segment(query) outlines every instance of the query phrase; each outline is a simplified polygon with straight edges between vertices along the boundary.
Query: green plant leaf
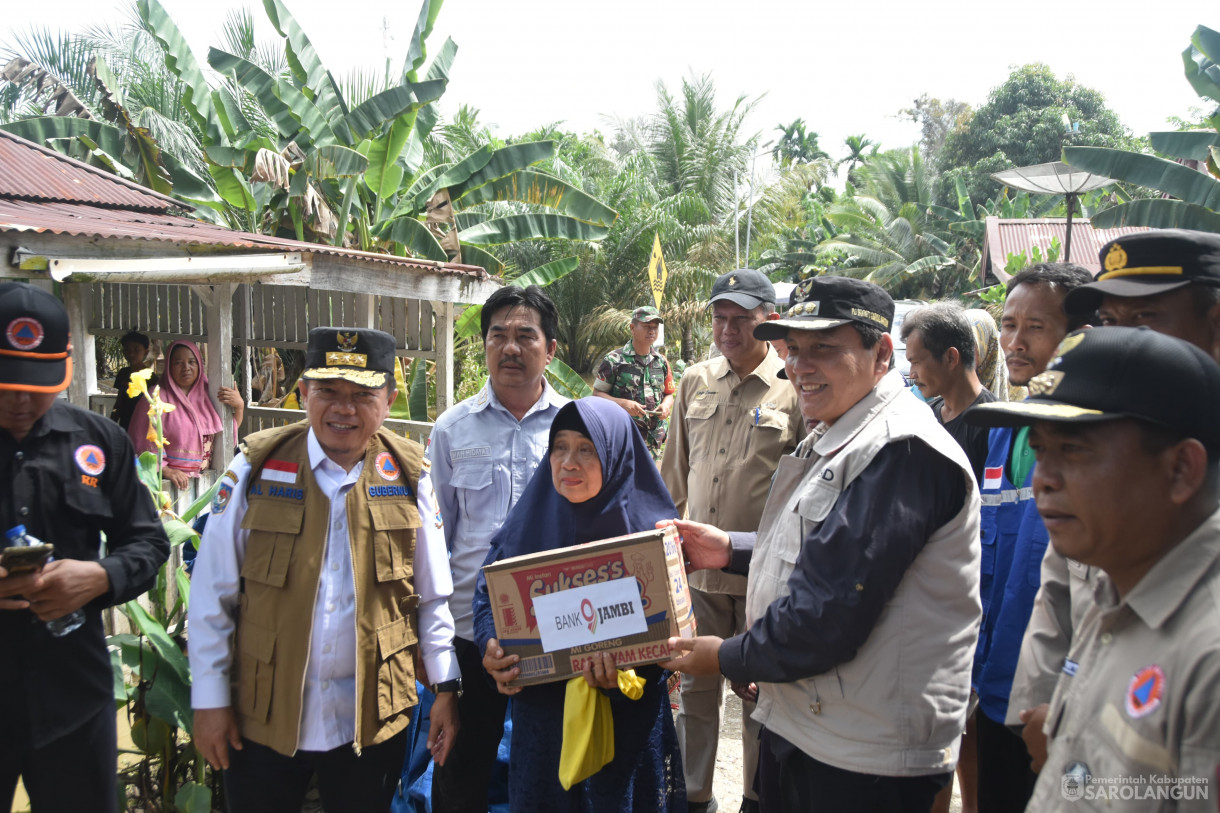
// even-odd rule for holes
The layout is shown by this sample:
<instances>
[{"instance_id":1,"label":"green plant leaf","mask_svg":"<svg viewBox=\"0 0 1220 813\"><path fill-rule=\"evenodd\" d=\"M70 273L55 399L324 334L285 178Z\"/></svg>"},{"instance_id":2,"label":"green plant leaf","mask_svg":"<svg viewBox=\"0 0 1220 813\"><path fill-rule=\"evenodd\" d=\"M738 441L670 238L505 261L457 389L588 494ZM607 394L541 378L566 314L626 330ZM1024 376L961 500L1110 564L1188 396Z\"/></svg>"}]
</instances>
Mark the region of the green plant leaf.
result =
<instances>
[{"instance_id":1,"label":"green plant leaf","mask_svg":"<svg viewBox=\"0 0 1220 813\"><path fill-rule=\"evenodd\" d=\"M348 112L336 82L331 74L322 64L310 40L280 0L264 0L264 8L274 28L286 41L286 55L288 63L297 79L306 86L327 120L334 121Z\"/></svg>"},{"instance_id":2,"label":"green plant leaf","mask_svg":"<svg viewBox=\"0 0 1220 813\"><path fill-rule=\"evenodd\" d=\"M1125 226L1144 226L1157 229L1179 228L1220 233L1220 214L1202 207L1181 201L1166 199L1140 199L1121 204L1094 214L1090 221L1093 228L1115 228Z\"/></svg>"},{"instance_id":3,"label":"green plant leaf","mask_svg":"<svg viewBox=\"0 0 1220 813\"><path fill-rule=\"evenodd\" d=\"M1149 134L1150 145L1156 152L1173 157L1204 161L1211 146L1220 146L1220 132L1199 130L1198 131L1154 132Z\"/></svg>"},{"instance_id":4,"label":"green plant leaf","mask_svg":"<svg viewBox=\"0 0 1220 813\"><path fill-rule=\"evenodd\" d=\"M1199 205L1214 211L1220 208L1220 183L1209 176L1172 161L1138 153L1099 147L1068 147L1063 150L1064 162L1096 174L1136 184L1168 194L1183 201Z\"/></svg>"},{"instance_id":5,"label":"green plant leaf","mask_svg":"<svg viewBox=\"0 0 1220 813\"><path fill-rule=\"evenodd\" d=\"M408 205L416 212L421 211L439 188L450 188L452 197L452 187L468 179L475 173L485 167L492 157L493 151L490 146L484 145L439 173L433 174L434 180L422 187L419 182L413 185Z\"/></svg>"},{"instance_id":6,"label":"green plant leaf","mask_svg":"<svg viewBox=\"0 0 1220 813\"><path fill-rule=\"evenodd\" d=\"M460 242L476 245L496 245L532 239L561 239L587 241L602 240L609 231L608 227L592 225L563 215L528 213L508 216L492 219L460 232Z\"/></svg>"},{"instance_id":7,"label":"green plant leaf","mask_svg":"<svg viewBox=\"0 0 1220 813\"><path fill-rule=\"evenodd\" d=\"M467 338L473 339L481 336L481 320L482 304L467 306L455 322L455 336L460 339Z\"/></svg>"},{"instance_id":8,"label":"green plant leaf","mask_svg":"<svg viewBox=\"0 0 1220 813\"><path fill-rule=\"evenodd\" d=\"M196 517L203 508L210 504L215 495L224 481L224 477L222 476L215 480L206 492L197 497L195 501L180 515L180 519L188 523Z\"/></svg>"},{"instance_id":9,"label":"green plant leaf","mask_svg":"<svg viewBox=\"0 0 1220 813\"><path fill-rule=\"evenodd\" d=\"M592 395L592 389L573 369L556 356L552 358L546 369L547 376L558 393L574 400Z\"/></svg>"},{"instance_id":10,"label":"green plant leaf","mask_svg":"<svg viewBox=\"0 0 1220 813\"><path fill-rule=\"evenodd\" d=\"M165 57L166 68L183 83L182 102L199 131L203 133L203 145L222 144L229 139L219 126L221 118L215 114L212 104L211 89L194 54L180 30L158 0L137 0L137 9L147 29L161 44Z\"/></svg>"},{"instance_id":11,"label":"green plant leaf","mask_svg":"<svg viewBox=\"0 0 1220 813\"><path fill-rule=\"evenodd\" d=\"M545 286L577 269L580 263L578 256L571 256L544 264L518 276L512 280L511 284L523 288L533 285Z\"/></svg>"},{"instance_id":12,"label":"green plant leaf","mask_svg":"<svg viewBox=\"0 0 1220 813\"><path fill-rule=\"evenodd\" d=\"M125 681L121 651L116 648L110 648L109 653L112 668L113 690L117 709L124 707L128 701L128 688Z\"/></svg>"},{"instance_id":13,"label":"green plant leaf","mask_svg":"<svg viewBox=\"0 0 1220 813\"><path fill-rule=\"evenodd\" d=\"M190 669L188 660L176 643L169 637L163 626L152 617L138 601L130 601L122 605L124 613L134 622L137 628L148 640L156 652L187 686L190 682Z\"/></svg>"},{"instance_id":14,"label":"green plant leaf","mask_svg":"<svg viewBox=\"0 0 1220 813\"><path fill-rule=\"evenodd\" d=\"M444 262L448 261L447 254L436 239L419 220L409 215L391 219L378 224L377 233L382 239L402 244L413 256Z\"/></svg>"},{"instance_id":15,"label":"green plant leaf","mask_svg":"<svg viewBox=\"0 0 1220 813\"><path fill-rule=\"evenodd\" d=\"M334 126L336 132L346 131L348 143L354 143L371 134L378 133L386 122L393 121L402 115L440 98L445 89L445 81L435 80L403 86L394 87L377 94L361 104Z\"/></svg>"},{"instance_id":16,"label":"green plant leaf","mask_svg":"<svg viewBox=\"0 0 1220 813\"><path fill-rule=\"evenodd\" d=\"M563 181L540 172L521 170L490 181L467 192L461 199L461 206L465 208L492 201L516 201L548 207L581 221L601 226L611 226L617 218L617 212L584 192Z\"/></svg>"},{"instance_id":17,"label":"green plant leaf","mask_svg":"<svg viewBox=\"0 0 1220 813\"><path fill-rule=\"evenodd\" d=\"M217 191L224 200L232 206L251 212L257 211L257 202L246 179L233 168L216 166L209 166L209 173L216 184Z\"/></svg>"},{"instance_id":18,"label":"green plant leaf","mask_svg":"<svg viewBox=\"0 0 1220 813\"><path fill-rule=\"evenodd\" d=\"M428 403L427 392L426 359L417 358L412 361L409 372L409 403L410 419L414 421L429 422L429 417L427 407Z\"/></svg>"},{"instance_id":19,"label":"green plant leaf","mask_svg":"<svg viewBox=\"0 0 1220 813\"><path fill-rule=\"evenodd\" d=\"M492 276L503 276L505 266L503 262L490 253L476 246L470 245L461 245L461 260L463 264L479 266L483 268Z\"/></svg>"},{"instance_id":20,"label":"green plant leaf","mask_svg":"<svg viewBox=\"0 0 1220 813\"><path fill-rule=\"evenodd\" d=\"M162 480L156 454L146 451L140 454L137 459L137 473L140 480L154 496L161 491Z\"/></svg>"},{"instance_id":21,"label":"green plant leaf","mask_svg":"<svg viewBox=\"0 0 1220 813\"><path fill-rule=\"evenodd\" d=\"M176 547L189 541L193 542L198 538L198 534L190 525L178 518L168 515L162 515L162 523L172 546Z\"/></svg>"},{"instance_id":22,"label":"green plant leaf","mask_svg":"<svg viewBox=\"0 0 1220 813\"><path fill-rule=\"evenodd\" d=\"M211 813L212 807L212 792L209 787L189 780L180 786L174 798L174 804L179 813Z\"/></svg>"},{"instance_id":23,"label":"green plant leaf","mask_svg":"<svg viewBox=\"0 0 1220 813\"><path fill-rule=\"evenodd\" d=\"M553 141L538 141L512 145L491 152L489 159L474 172L464 178L446 179L442 186L449 188L451 198L455 203L472 190L495 179L523 169L533 164L552 158L555 152L555 145Z\"/></svg>"},{"instance_id":24,"label":"green plant leaf","mask_svg":"<svg viewBox=\"0 0 1220 813\"><path fill-rule=\"evenodd\" d=\"M287 80L279 79L275 86L275 94L291 110L293 115L304 129L311 140L318 145L336 144L339 139L326 116L326 113L307 96Z\"/></svg>"},{"instance_id":25,"label":"green plant leaf","mask_svg":"<svg viewBox=\"0 0 1220 813\"><path fill-rule=\"evenodd\" d=\"M189 734L194 720L191 706L189 681L184 681L151 644L149 639L125 634L108 637L108 645L119 647L122 663L131 671L133 680L137 681L138 686L129 688L129 695L143 704L148 713L175 727L184 728Z\"/></svg>"},{"instance_id":26,"label":"green plant leaf","mask_svg":"<svg viewBox=\"0 0 1220 813\"><path fill-rule=\"evenodd\" d=\"M281 137L287 140L296 139L303 148L307 147L309 142L301 143L301 121L277 94L277 80L257 65L243 58L214 47L209 49L208 64L219 73L232 76L239 86L254 96L260 106L275 126Z\"/></svg>"},{"instance_id":27,"label":"green plant leaf","mask_svg":"<svg viewBox=\"0 0 1220 813\"><path fill-rule=\"evenodd\" d=\"M443 5L443 0L424 0L408 48L405 66L405 78L409 81L416 82L416 73L426 58L426 42L432 31L437 17Z\"/></svg>"},{"instance_id":28,"label":"green plant leaf","mask_svg":"<svg viewBox=\"0 0 1220 813\"><path fill-rule=\"evenodd\" d=\"M309 174L321 180L357 176L364 172L368 165L368 159L355 150L337 145L329 145L316 148L309 154L304 166Z\"/></svg>"}]
</instances>

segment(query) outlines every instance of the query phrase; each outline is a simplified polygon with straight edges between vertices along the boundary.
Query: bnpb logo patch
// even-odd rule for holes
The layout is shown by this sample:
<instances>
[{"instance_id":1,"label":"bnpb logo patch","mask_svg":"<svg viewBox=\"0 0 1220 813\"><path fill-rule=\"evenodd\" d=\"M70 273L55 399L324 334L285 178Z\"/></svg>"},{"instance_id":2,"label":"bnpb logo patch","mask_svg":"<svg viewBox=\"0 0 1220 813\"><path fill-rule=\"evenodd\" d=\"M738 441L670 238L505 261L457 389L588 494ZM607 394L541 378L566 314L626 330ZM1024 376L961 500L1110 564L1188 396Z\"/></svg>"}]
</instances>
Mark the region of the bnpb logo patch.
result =
<instances>
[{"instance_id":1,"label":"bnpb logo patch","mask_svg":"<svg viewBox=\"0 0 1220 813\"><path fill-rule=\"evenodd\" d=\"M213 499L211 507L211 513L218 515L223 513L230 501L233 489L230 483L225 482L219 488Z\"/></svg>"},{"instance_id":2,"label":"bnpb logo patch","mask_svg":"<svg viewBox=\"0 0 1220 813\"><path fill-rule=\"evenodd\" d=\"M96 445L82 445L75 450L74 457L78 466L85 474L96 477L105 469L105 456L102 450Z\"/></svg>"},{"instance_id":3,"label":"bnpb logo patch","mask_svg":"<svg viewBox=\"0 0 1220 813\"><path fill-rule=\"evenodd\" d=\"M389 452L381 452L377 457L375 463L375 467L381 478L387 481L392 481L397 480L400 476L400 469L397 463Z\"/></svg>"},{"instance_id":4,"label":"bnpb logo patch","mask_svg":"<svg viewBox=\"0 0 1220 813\"><path fill-rule=\"evenodd\" d=\"M20 317L10 322L6 330L6 336L10 344L19 351L31 351L37 348L42 342L45 336L44 330L40 322L30 317Z\"/></svg>"},{"instance_id":5,"label":"bnpb logo patch","mask_svg":"<svg viewBox=\"0 0 1220 813\"><path fill-rule=\"evenodd\" d=\"M1163 695L1165 680L1165 675L1160 666L1150 665L1137 671L1132 679L1127 692L1125 705L1128 713L1132 718L1139 718L1147 715L1159 707Z\"/></svg>"}]
</instances>

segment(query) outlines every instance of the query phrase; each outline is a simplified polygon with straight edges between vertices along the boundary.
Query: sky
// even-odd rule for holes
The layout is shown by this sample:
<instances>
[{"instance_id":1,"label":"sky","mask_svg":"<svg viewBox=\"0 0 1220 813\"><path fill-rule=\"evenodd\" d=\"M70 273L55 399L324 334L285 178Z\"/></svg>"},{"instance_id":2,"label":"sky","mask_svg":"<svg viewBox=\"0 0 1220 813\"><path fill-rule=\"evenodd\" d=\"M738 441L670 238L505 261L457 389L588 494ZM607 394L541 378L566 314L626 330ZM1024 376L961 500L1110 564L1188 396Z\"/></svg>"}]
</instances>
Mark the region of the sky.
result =
<instances>
[{"instance_id":1,"label":"sky","mask_svg":"<svg viewBox=\"0 0 1220 813\"><path fill-rule=\"evenodd\" d=\"M776 125L802 117L832 158L844 155L843 138L861 132L886 148L904 147L919 139L917 126L897 114L921 94L978 105L1019 65L1037 61L1102 93L1124 124L1137 134L1167 127L1168 116L1184 116L1199 102L1183 75L1181 55L1196 24L1220 29L1220 7L1191 0L1162 0L1153 4L1123 0L1029 0L1003 4L988 0L849 0L832 4L817 0L617 0L446 0L430 42L434 54L448 36L460 46L442 106L450 114L460 104L471 105L504 137L558 121L576 132L612 131L614 119L644 115L654 110L658 80L676 89L684 76L712 74L722 109L741 95L759 100L745 130L765 143L777 137ZM400 65L418 14L417 0L284 0L331 71L341 75L356 67L381 67L388 53ZM72 30L124 18L127 0L8 0L0 25L0 45L12 46L16 34L35 26ZM203 62L230 10L249 5L265 39L274 35L260 3L237 0L161 0Z\"/></svg>"}]
</instances>

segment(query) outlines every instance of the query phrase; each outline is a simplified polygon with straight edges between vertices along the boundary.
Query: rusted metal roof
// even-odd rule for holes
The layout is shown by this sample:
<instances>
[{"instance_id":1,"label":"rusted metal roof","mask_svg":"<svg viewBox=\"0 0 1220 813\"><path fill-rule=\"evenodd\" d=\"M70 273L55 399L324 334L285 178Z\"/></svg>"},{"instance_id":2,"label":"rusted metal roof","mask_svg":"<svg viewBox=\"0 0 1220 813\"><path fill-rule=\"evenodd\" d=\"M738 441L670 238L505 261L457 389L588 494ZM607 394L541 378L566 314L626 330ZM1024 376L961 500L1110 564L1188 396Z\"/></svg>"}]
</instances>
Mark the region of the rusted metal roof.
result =
<instances>
[{"instance_id":1,"label":"rusted metal roof","mask_svg":"<svg viewBox=\"0 0 1220 813\"><path fill-rule=\"evenodd\" d=\"M120 208L151 212L165 212L172 209L189 210L191 206L36 144L6 131L0 130L0 198L37 201L75 202L113 209Z\"/></svg>"},{"instance_id":2,"label":"rusted metal roof","mask_svg":"<svg viewBox=\"0 0 1220 813\"><path fill-rule=\"evenodd\" d=\"M1005 283L1010 277L1004 270L1009 255L1025 252L1027 257L1032 257L1032 247L1039 247L1045 256L1054 238L1058 238L1061 248L1066 244L1066 218L1030 219L1003 219L996 217L987 217L985 222L984 259L984 282L988 273ZM1111 229L1094 229L1087 218L1074 218L1072 225L1071 261L1087 269L1095 276L1100 272L1099 252L1102 245L1115 238L1149 230L1145 227L1123 227ZM1061 253L1058 261L1068 261Z\"/></svg>"},{"instance_id":3,"label":"rusted metal roof","mask_svg":"<svg viewBox=\"0 0 1220 813\"><path fill-rule=\"evenodd\" d=\"M92 238L140 240L207 249L238 249L287 251L326 255L438 273L470 276L480 280L490 278L482 267L394 256L237 231L200 221L169 214L110 209L79 203L45 203L17 200L6 200L0 197L0 231L47 233Z\"/></svg>"}]
</instances>

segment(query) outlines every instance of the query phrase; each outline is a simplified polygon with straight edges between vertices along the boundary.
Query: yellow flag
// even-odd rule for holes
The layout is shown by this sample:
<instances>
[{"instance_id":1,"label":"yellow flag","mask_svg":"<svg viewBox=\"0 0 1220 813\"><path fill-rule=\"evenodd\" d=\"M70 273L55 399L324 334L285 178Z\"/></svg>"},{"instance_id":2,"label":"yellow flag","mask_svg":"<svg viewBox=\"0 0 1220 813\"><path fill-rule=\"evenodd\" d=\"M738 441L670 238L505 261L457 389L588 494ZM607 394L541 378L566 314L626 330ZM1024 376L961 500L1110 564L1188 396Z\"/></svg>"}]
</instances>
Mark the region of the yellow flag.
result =
<instances>
[{"instance_id":1,"label":"yellow flag","mask_svg":"<svg viewBox=\"0 0 1220 813\"><path fill-rule=\"evenodd\" d=\"M659 239L659 234L654 233L654 244L651 254L648 269L650 284L656 307L660 308L668 276L668 272L663 259L661 245Z\"/></svg>"}]
</instances>

